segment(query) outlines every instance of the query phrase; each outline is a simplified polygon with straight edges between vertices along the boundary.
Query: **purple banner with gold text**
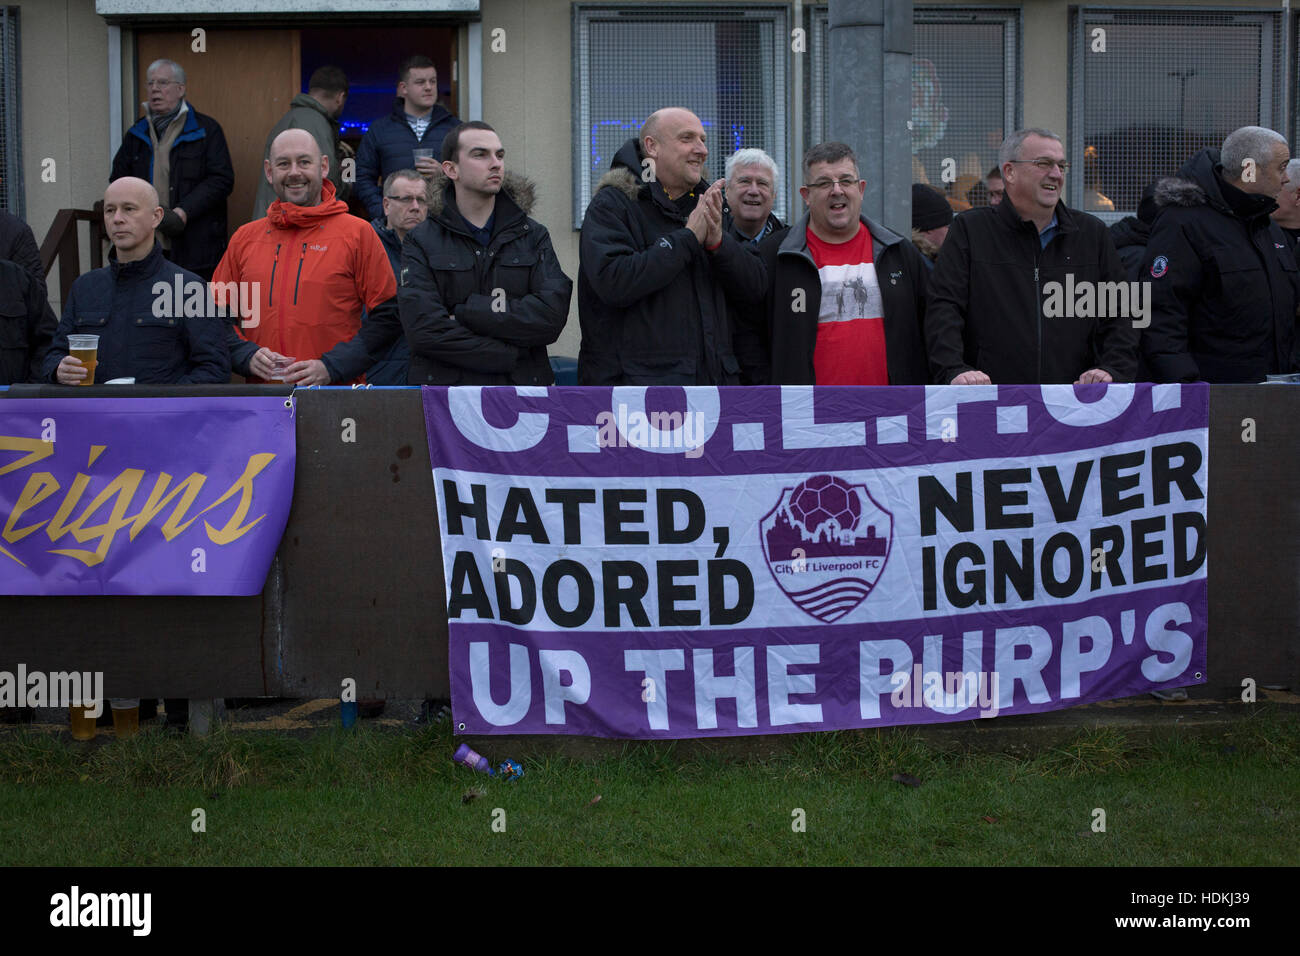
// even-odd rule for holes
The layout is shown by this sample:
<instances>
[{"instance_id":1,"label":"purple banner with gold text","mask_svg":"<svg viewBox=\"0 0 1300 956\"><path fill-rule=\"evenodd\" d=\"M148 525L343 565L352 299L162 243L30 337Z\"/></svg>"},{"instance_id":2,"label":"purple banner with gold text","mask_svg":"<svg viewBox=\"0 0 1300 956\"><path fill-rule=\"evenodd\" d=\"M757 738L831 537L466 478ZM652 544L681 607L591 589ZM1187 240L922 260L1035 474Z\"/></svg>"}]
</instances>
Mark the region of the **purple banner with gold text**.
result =
<instances>
[{"instance_id":1,"label":"purple banner with gold text","mask_svg":"<svg viewBox=\"0 0 1300 956\"><path fill-rule=\"evenodd\" d=\"M288 518L293 492L295 460L294 408L291 398L263 397L0 399L0 593L12 595L252 595L260 593Z\"/></svg>"},{"instance_id":2,"label":"purple banner with gold text","mask_svg":"<svg viewBox=\"0 0 1300 956\"><path fill-rule=\"evenodd\" d=\"M1206 681L1208 386L1137 385L844 388L781 387L427 388L423 392L445 570L453 715L458 732L473 734L559 733L634 738L725 736L928 723L1037 712Z\"/></svg>"}]
</instances>

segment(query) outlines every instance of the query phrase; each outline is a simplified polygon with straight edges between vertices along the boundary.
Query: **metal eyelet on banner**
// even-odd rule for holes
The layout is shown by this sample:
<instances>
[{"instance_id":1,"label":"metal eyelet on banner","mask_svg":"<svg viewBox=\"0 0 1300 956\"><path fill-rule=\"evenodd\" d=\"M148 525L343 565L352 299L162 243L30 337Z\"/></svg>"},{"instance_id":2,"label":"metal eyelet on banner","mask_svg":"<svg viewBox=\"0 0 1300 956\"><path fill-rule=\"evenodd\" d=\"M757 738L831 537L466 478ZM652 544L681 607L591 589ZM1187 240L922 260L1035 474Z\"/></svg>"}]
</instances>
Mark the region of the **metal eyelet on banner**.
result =
<instances>
[{"instance_id":1,"label":"metal eyelet on banner","mask_svg":"<svg viewBox=\"0 0 1300 956\"><path fill-rule=\"evenodd\" d=\"M464 731L466 727L465 723L461 722L458 725L458 730L463 731Z\"/></svg>"}]
</instances>

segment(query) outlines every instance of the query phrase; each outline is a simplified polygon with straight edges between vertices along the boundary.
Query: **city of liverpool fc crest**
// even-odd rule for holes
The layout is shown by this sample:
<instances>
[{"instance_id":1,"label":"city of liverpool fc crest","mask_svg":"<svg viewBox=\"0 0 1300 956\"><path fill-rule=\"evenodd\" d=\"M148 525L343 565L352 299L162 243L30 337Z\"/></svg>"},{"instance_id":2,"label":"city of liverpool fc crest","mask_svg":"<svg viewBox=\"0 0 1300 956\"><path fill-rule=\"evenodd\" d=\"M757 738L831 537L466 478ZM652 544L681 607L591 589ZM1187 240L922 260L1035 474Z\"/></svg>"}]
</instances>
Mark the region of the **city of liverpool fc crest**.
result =
<instances>
[{"instance_id":1,"label":"city of liverpool fc crest","mask_svg":"<svg viewBox=\"0 0 1300 956\"><path fill-rule=\"evenodd\" d=\"M821 622L833 623L861 604L874 588L888 559L892 533L892 516L875 501L864 484L850 484L838 476L818 474L784 490L775 507L760 521L760 533L765 559L779 587L796 606Z\"/></svg>"}]
</instances>

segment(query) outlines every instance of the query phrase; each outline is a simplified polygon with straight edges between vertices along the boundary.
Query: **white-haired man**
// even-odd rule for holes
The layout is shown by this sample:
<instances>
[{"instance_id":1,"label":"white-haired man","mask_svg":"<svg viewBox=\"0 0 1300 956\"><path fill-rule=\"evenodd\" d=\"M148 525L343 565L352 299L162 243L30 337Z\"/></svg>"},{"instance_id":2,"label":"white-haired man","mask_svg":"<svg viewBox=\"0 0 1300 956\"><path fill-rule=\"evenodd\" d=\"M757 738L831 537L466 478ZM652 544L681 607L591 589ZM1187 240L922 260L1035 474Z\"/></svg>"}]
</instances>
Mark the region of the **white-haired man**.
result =
<instances>
[{"instance_id":1,"label":"white-haired man","mask_svg":"<svg viewBox=\"0 0 1300 956\"><path fill-rule=\"evenodd\" d=\"M1273 221L1278 224L1292 242L1293 248L1300 239L1300 159L1291 159L1286 168L1287 183L1282 188L1277 197L1278 208L1270 215Z\"/></svg>"},{"instance_id":2,"label":"white-haired man","mask_svg":"<svg viewBox=\"0 0 1300 956\"><path fill-rule=\"evenodd\" d=\"M774 159L761 148L745 148L731 155L725 165L724 230L741 243L758 243L773 232L784 227L782 223L772 212L780 172Z\"/></svg>"},{"instance_id":3,"label":"white-haired man","mask_svg":"<svg viewBox=\"0 0 1300 956\"><path fill-rule=\"evenodd\" d=\"M1191 157L1176 176L1157 183L1153 197L1160 208L1147 245L1142 278L1152 286L1150 327L1143 332L1142 349L1155 382L1251 383L1263 381L1268 374L1295 371L1296 305L1300 298L1300 277L1296 257L1280 226L1269 218L1288 183L1289 147L1284 137L1273 130L1250 125L1230 133L1219 150L1208 148Z\"/></svg>"},{"instance_id":4,"label":"white-haired man","mask_svg":"<svg viewBox=\"0 0 1300 956\"><path fill-rule=\"evenodd\" d=\"M208 280L227 247L227 201L234 184L233 165L223 131L215 119L194 109L187 100L186 74L180 65L169 59L158 59L147 68L146 114L128 130L111 166L110 182L129 176L145 180L156 188L165 213L156 233L166 258Z\"/></svg>"}]
</instances>

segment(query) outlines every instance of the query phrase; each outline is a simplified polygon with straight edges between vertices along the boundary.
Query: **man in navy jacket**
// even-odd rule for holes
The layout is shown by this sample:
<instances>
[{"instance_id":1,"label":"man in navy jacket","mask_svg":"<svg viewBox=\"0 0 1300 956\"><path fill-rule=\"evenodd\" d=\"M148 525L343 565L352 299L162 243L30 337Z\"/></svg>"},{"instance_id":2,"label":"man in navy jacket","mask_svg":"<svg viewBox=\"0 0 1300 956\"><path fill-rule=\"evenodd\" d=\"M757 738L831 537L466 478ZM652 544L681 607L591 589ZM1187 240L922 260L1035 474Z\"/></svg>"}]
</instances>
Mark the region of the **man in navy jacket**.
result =
<instances>
[{"instance_id":1,"label":"man in navy jacket","mask_svg":"<svg viewBox=\"0 0 1300 956\"><path fill-rule=\"evenodd\" d=\"M460 121L437 103L438 89L436 67L428 57L416 55L405 60L400 67L396 98L391 114L374 121L363 137L358 151L356 193L366 207L371 219L383 218L384 214L380 184L390 173L412 167L428 178L439 172L442 140ZM416 160L412 151L418 148L433 150L429 158Z\"/></svg>"},{"instance_id":2,"label":"man in navy jacket","mask_svg":"<svg viewBox=\"0 0 1300 956\"><path fill-rule=\"evenodd\" d=\"M116 378L133 377L138 384L182 384L227 383L230 378L230 359L225 340L225 325L209 306L205 281L164 258L153 234L164 215L155 189L143 180L128 176L109 185L104 197L105 228L114 246L108 266L82 274L71 287L54 339L42 367L42 380L68 385L82 384L88 373L82 361L69 355L68 334L94 334L100 336L93 382L101 384ZM202 296L203 308L185 307L191 295Z\"/></svg>"},{"instance_id":3,"label":"man in navy jacket","mask_svg":"<svg viewBox=\"0 0 1300 956\"><path fill-rule=\"evenodd\" d=\"M113 161L110 182L129 176L152 183L164 204L164 215L157 234L165 255L178 265L209 279L225 251L227 240L227 199L234 186L233 166L222 128L213 118L195 111L185 98L186 87L184 70L171 60L157 60L148 69L147 114L129 129ZM155 162L164 156L167 162Z\"/></svg>"}]
</instances>

